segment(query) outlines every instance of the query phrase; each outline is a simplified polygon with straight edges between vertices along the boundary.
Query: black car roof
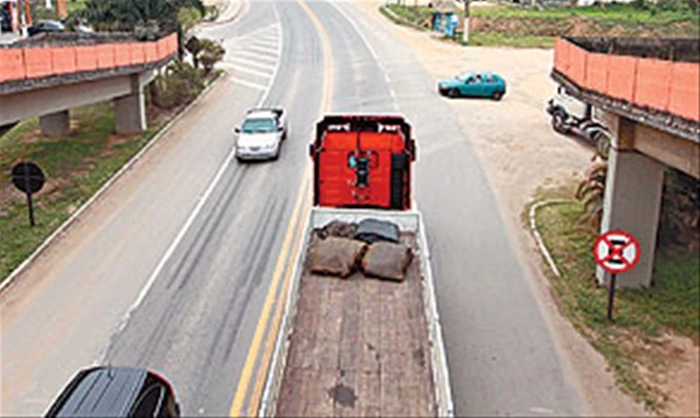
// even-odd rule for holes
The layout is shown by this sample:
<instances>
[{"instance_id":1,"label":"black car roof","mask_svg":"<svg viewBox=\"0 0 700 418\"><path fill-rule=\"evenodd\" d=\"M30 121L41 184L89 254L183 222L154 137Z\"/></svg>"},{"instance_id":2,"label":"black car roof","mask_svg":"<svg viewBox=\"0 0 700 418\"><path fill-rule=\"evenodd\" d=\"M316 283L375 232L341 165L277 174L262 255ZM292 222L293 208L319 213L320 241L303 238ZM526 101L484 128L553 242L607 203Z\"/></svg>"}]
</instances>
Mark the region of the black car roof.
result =
<instances>
[{"instance_id":1,"label":"black car roof","mask_svg":"<svg viewBox=\"0 0 700 418\"><path fill-rule=\"evenodd\" d=\"M49 411L46 417L123 417L128 414L149 373L145 370L122 367L96 367L79 372L66 387Z\"/></svg>"}]
</instances>

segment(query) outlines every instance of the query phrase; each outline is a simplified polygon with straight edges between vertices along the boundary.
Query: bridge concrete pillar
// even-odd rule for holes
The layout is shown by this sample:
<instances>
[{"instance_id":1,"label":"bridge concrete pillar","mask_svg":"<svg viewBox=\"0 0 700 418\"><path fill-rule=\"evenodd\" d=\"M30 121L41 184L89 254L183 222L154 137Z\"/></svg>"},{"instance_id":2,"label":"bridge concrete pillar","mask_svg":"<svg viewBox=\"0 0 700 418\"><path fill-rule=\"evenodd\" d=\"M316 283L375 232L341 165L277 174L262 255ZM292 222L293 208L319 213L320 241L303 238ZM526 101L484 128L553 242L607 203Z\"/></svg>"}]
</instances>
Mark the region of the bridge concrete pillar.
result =
<instances>
[{"instance_id":1,"label":"bridge concrete pillar","mask_svg":"<svg viewBox=\"0 0 700 418\"><path fill-rule=\"evenodd\" d=\"M132 78L132 92L131 94L114 99L115 121L115 131L120 134L126 134L139 133L145 131L147 126L145 107L145 100L143 91L138 76Z\"/></svg>"},{"instance_id":2,"label":"bridge concrete pillar","mask_svg":"<svg viewBox=\"0 0 700 418\"><path fill-rule=\"evenodd\" d=\"M40 125L42 134L51 137L55 137L66 136L70 134L70 117L68 109L57 112L40 116Z\"/></svg>"},{"instance_id":3,"label":"bridge concrete pillar","mask_svg":"<svg viewBox=\"0 0 700 418\"><path fill-rule=\"evenodd\" d=\"M619 275L617 279L618 286L637 288L651 286L662 196L665 166L653 159L633 149L635 131L634 122L619 116L610 127L613 135L613 139L608 160L604 207L601 232L612 230L623 230L633 235L640 242L641 254L639 262L633 270ZM600 268L597 268L598 283L607 285L610 275Z\"/></svg>"}]
</instances>

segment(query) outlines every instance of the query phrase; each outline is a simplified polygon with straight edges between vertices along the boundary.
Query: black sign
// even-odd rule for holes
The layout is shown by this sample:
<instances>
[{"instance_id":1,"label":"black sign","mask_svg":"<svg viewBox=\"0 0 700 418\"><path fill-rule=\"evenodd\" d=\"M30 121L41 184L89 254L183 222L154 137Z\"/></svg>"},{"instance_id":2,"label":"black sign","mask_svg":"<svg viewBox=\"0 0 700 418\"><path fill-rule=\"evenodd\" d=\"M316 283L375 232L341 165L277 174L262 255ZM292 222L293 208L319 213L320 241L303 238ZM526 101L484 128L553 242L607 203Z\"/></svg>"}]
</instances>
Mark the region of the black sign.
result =
<instances>
[{"instance_id":1,"label":"black sign","mask_svg":"<svg viewBox=\"0 0 700 418\"><path fill-rule=\"evenodd\" d=\"M38 192L43 187L45 180L44 174L36 164L31 162L23 162L16 164L12 171L12 176L13 184L20 190L26 193L31 194Z\"/></svg>"},{"instance_id":2,"label":"black sign","mask_svg":"<svg viewBox=\"0 0 700 418\"><path fill-rule=\"evenodd\" d=\"M40 168L35 163L29 162L20 162L12 169L12 180L14 185L20 190L26 193L28 205L30 222L31 227L35 225L32 198L31 194L38 192L43 186L45 182L45 178Z\"/></svg>"}]
</instances>

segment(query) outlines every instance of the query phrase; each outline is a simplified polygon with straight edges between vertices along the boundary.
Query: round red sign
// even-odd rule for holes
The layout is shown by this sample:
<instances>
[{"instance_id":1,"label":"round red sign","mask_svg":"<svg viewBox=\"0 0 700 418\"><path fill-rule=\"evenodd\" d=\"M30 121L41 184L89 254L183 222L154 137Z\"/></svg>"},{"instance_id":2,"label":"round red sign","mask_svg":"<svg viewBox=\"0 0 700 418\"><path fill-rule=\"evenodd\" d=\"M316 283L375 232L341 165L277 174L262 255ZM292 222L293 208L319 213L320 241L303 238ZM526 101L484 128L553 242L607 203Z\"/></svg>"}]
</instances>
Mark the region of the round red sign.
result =
<instances>
[{"instance_id":1,"label":"round red sign","mask_svg":"<svg viewBox=\"0 0 700 418\"><path fill-rule=\"evenodd\" d=\"M629 271L635 267L641 255L641 250L639 242L630 234L624 231L618 230L607 232L598 237L593 246L593 252L596 263L605 270L611 273L624 273Z\"/></svg>"}]
</instances>

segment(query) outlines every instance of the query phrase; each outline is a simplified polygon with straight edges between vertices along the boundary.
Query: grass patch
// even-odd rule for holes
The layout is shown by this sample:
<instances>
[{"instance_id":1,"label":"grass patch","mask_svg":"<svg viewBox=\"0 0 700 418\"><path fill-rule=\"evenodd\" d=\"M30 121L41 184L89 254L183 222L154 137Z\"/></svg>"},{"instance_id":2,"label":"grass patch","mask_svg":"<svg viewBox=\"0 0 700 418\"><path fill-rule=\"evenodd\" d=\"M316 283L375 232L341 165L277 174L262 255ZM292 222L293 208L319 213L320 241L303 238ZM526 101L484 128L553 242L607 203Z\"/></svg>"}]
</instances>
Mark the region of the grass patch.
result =
<instances>
[{"instance_id":1,"label":"grass patch","mask_svg":"<svg viewBox=\"0 0 700 418\"><path fill-rule=\"evenodd\" d=\"M555 37L539 36L520 36L514 37L507 34L492 32L487 32L483 33L479 32L470 33L468 46L500 46L524 48L552 48L554 45ZM465 44L461 40L458 42Z\"/></svg>"},{"instance_id":2,"label":"grass patch","mask_svg":"<svg viewBox=\"0 0 700 418\"><path fill-rule=\"evenodd\" d=\"M555 37L570 36L686 37L696 38L700 36L700 17L697 10L685 9L670 9L651 4L644 7L639 7L629 4L609 4L603 7L599 5L583 7L549 7L542 10L508 4L500 4L488 6L472 6L471 11L469 45L549 48L553 46ZM398 16L406 24L428 29L432 10L424 6L405 6L393 4L385 6ZM463 9L459 8L454 12L462 19Z\"/></svg>"},{"instance_id":3,"label":"grass patch","mask_svg":"<svg viewBox=\"0 0 700 418\"><path fill-rule=\"evenodd\" d=\"M8 184L0 196L0 235L4 237L0 242L0 281L5 278L81 205L86 201L122 166L148 142L163 125L164 121L156 121L150 129L139 135L121 136L113 135L114 111L108 102L75 109L72 113L72 120L79 125L69 137L49 138L41 136L38 131L38 122L36 118L21 123L0 142L0 172L9 174L12 166L22 160L34 161L41 167L47 178L45 186L34 198L36 227L29 227L25 196Z\"/></svg>"},{"instance_id":4,"label":"grass patch","mask_svg":"<svg viewBox=\"0 0 700 418\"><path fill-rule=\"evenodd\" d=\"M71 0L67 2L67 10L69 15L84 9L88 0Z\"/></svg>"},{"instance_id":5,"label":"grass patch","mask_svg":"<svg viewBox=\"0 0 700 418\"><path fill-rule=\"evenodd\" d=\"M164 110L153 105L151 95L147 108L148 130L140 134L130 135L114 135L114 111L111 102L107 102L71 109L71 134L65 137L49 138L41 135L38 118L23 121L6 134L0 138L0 171L3 181L0 181L0 242L0 283L48 237L62 224L160 131L167 122L180 112L220 76L223 72L215 69L211 74L200 80L201 86L193 86L192 95ZM43 188L34 198L36 227L29 227L25 196L12 185L9 177L13 165L24 160L33 161L41 167L47 179Z\"/></svg>"},{"instance_id":6,"label":"grass patch","mask_svg":"<svg viewBox=\"0 0 700 418\"><path fill-rule=\"evenodd\" d=\"M662 373L667 362L673 360L664 350L665 342L664 336L669 333L691 337L697 344L699 337L700 257L697 252L673 253L657 252L654 276L655 285L646 290L618 289L615 298L614 324L606 321L607 289L597 286L595 279L595 264L590 250L599 231L591 226L577 224L584 210L578 201L539 208L535 219L544 241L561 273L561 279L548 273L555 297L561 310L575 326L606 359L622 390L644 403L648 410L658 412L663 408L666 397L659 389L657 378Z\"/></svg>"},{"instance_id":7,"label":"grass patch","mask_svg":"<svg viewBox=\"0 0 700 418\"><path fill-rule=\"evenodd\" d=\"M470 10L473 17L504 17L528 19L533 18L558 19L574 17L581 17L599 20L604 20L629 24L657 24L661 25L678 22L697 22L698 15L691 10L669 10L651 5L646 8L639 8L632 4L622 4L594 5L582 7L548 7L540 10L508 4L501 4L492 6L472 7Z\"/></svg>"}]
</instances>

